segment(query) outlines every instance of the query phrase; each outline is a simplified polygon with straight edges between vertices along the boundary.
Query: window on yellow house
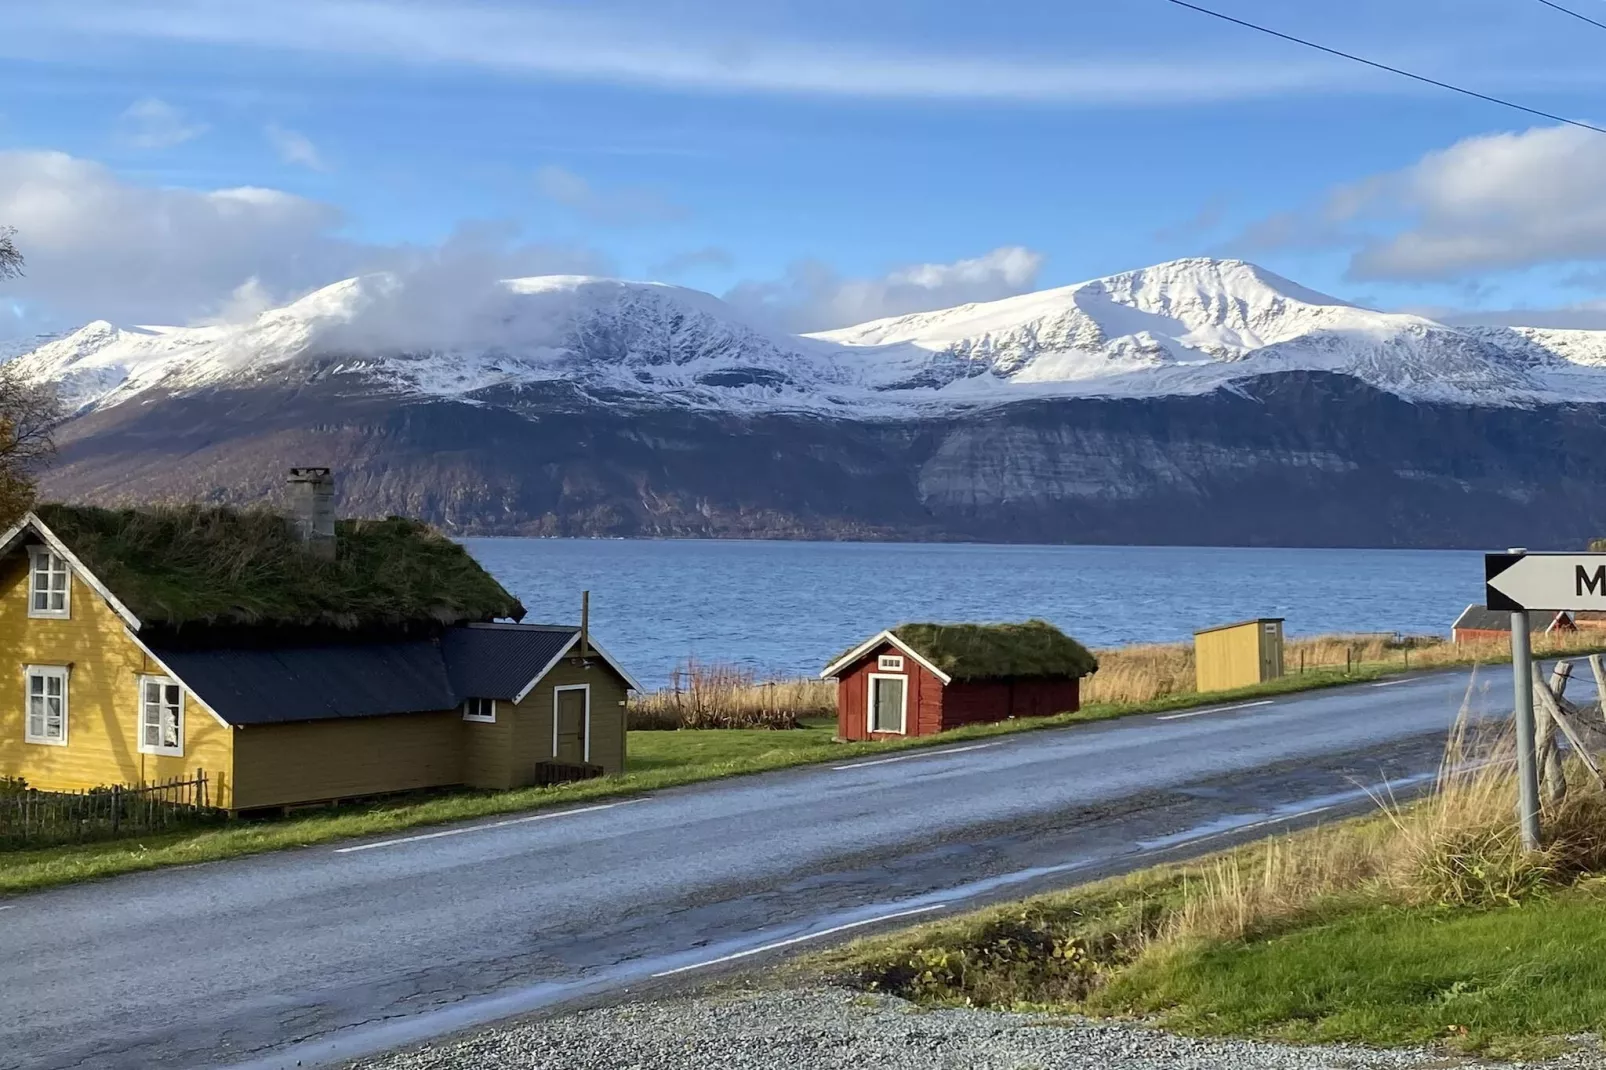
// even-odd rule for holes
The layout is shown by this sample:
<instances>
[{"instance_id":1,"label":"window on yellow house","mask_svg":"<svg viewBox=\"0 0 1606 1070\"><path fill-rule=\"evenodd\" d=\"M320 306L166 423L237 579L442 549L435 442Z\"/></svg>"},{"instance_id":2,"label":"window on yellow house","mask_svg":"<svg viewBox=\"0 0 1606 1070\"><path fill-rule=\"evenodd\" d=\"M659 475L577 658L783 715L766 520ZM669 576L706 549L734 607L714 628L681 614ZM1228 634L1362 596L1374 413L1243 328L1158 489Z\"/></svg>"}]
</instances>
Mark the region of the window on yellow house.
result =
<instances>
[{"instance_id":1,"label":"window on yellow house","mask_svg":"<svg viewBox=\"0 0 1606 1070\"><path fill-rule=\"evenodd\" d=\"M37 618L67 618L70 614L70 596L69 567L65 560L47 548L36 548L31 552L32 564L30 571L29 616Z\"/></svg>"},{"instance_id":2,"label":"window on yellow house","mask_svg":"<svg viewBox=\"0 0 1606 1070\"><path fill-rule=\"evenodd\" d=\"M168 677L144 677L141 682L141 717L139 749L145 753L176 756L183 756L183 694L181 686Z\"/></svg>"},{"instance_id":3,"label":"window on yellow house","mask_svg":"<svg viewBox=\"0 0 1606 1070\"><path fill-rule=\"evenodd\" d=\"M68 699L67 686L68 670L64 667L30 666L26 669L26 707L25 742L66 746L68 725Z\"/></svg>"}]
</instances>

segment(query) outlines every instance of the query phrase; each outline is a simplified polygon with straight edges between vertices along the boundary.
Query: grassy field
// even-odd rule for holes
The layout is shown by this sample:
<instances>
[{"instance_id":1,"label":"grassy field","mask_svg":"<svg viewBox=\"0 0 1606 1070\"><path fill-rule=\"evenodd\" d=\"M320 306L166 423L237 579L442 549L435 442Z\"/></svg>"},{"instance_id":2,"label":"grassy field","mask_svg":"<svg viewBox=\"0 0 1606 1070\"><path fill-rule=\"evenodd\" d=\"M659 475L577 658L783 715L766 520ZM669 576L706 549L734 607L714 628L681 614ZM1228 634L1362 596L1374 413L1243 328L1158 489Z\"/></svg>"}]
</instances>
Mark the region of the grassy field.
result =
<instances>
[{"instance_id":1,"label":"grassy field","mask_svg":"<svg viewBox=\"0 0 1606 1070\"><path fill-rule=\"evenodd\" d=\"M1126 681L1121 700L1107 696L1118 689L1089 686L1086 705L1076 713L963 728L938 737L846 744L833 742L834 720L820 715L835 710L828 684L806 680L767 686L740 675L705 674L699 685L704 707L719 710L726 723L740 723L748 710L767 718L781 707L794 729L636 730L628 734L629 773L576 784L501 792L454 791L406 796L297 814L283 819L233 823L228 826L113 842L0 852L0 895L172 865L184 865L445 823L629 795L708 780L916 747L942 746L967 740L1373 680L1405 668L1405 653L1378 636L1320 639L1330 663L1321 666L1308 650L1305 671L1244 689L1200 695L1193 690L1191 652L1185 647L1143 647L1101 652L1101 675ZM1500 660L1500 650L1439 645L1439 659ZM1446 663L1413 650L1409 665ZM689 708L692 681L688 679L678 704L681 710ZM659 692L645 698L674 714ZM1563 652L1578 648L1546 646L1543 653ZM1344 672L1346 648L1351 671ZM1378 655L1361 661L1360 652Z\"/></svg>"},{"instance_id":2,"label":"grassy field","mask_svg":"<svg viewBox=\"0 0 1606 1070\"><path fill-rule=\"evenodd\" d=\"M1149 1018L1170 1029L1297 1041L1350 1041L1378 1045L1425 1043L1505 1057L1544 1055L1566 1048L1568 1035L1606 1031L1606 793L1575 778L1565 800L1549 803L1545 849L1523 852L1515 828L1508 742L1456 738L1436 792L1407 808L1384 804L1377 815L1240 849L1195 864L1157 868L1115 880L993 908L857 944L811 961L807 968L929 1004L1025 1008ZM1495 758L1487 766L1468 760L1475 755Z\"/></svg>"}]
</instances>

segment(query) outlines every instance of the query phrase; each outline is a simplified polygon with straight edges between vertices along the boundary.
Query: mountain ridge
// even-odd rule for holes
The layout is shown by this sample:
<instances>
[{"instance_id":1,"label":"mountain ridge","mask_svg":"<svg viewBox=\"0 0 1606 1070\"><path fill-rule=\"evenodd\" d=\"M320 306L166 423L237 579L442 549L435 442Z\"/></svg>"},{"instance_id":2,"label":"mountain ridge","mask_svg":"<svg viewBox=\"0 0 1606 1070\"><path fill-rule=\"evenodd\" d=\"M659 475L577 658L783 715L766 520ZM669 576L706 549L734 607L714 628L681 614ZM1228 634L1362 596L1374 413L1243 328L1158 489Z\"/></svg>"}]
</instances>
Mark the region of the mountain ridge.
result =
<instances>
[{"instance_id":1,"label":"mountain ridge","mask_svg":"<svg viewBox=\"0 0 1606 1070\"><path fill-rule=\"evenodd\" d=\"M775 332L709 294L683 287L574 275L453 284L380 274L343 280L236 325L120 327L100 320L12 359L26 378L56 383L75 412L118 404L155 390L174 394L292 374L292 365L315 364L392 392L474 401L478 392L565 381L603 404L757 412L810 412L870 420L909 418L1051 397L1199 395L1259 375L1293 370L1344 373L1408 399L1517 405L1606 400L1606 332L1504 327L1453 327L1419 316L1370 310L1314 291L1245 261L1192 258L1004 299L888 318L798 337Z\"/></svg>"}]
</instances>

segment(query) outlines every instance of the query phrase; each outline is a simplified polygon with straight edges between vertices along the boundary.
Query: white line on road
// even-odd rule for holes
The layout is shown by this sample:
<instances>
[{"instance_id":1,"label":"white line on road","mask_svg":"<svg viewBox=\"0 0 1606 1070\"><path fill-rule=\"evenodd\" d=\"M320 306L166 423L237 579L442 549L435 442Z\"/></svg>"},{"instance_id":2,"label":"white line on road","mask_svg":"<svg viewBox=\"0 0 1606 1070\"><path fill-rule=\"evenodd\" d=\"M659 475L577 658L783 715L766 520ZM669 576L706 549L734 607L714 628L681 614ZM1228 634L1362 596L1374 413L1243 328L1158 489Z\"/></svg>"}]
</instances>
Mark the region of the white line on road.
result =
<instances>
[{"instance_id":1,"label":"white line on road","mask_svg":"<svg viewBox=\"0 0 1606 1070\"><path fill-rule=\"evenodd\" d=\"M6 905L4 906L0 906L0 911L15 909L15 905Z\"/></svg>"},{"instance_id":2,"label":"white line on road","mask_svg":"<svg viewBox=\"0 0 1606 1070\"><path fill-rule=\"evenodd\" d=\"M1374 688L1392 686L1399 684L1412 682L1412 678L1406 678L1372 683L1369 686Z\"/></svg>"},{"instance_id":3,"label":"white line on road","mask_svg":"<svg viewBox=\"0 0 1606 1070\"><path fill-rule=\"evenodd\" d=\"M1161 721L1167 721L1188 718L1210 714L1267 705L1275 700L1267 699L1238 704L1191 711L1182 713L1160 716L1155 719Z\"/></svg>"},{"instance_id":4,"label":"white line on road","mask_svg":"<svg viewBox=\"0 0 1606 1070\"><path fill-rule=\"evenodd\" d=\"M370 843L335 849L334 853L341 854L352 853L416 842L424 841L539 821L572 816L606 810L645 800L637 799L629 799L616 802L555 812L543 813L517 818Z\"/></svg>"},{"instance_id":5,"label":"white line on road","mask_svg":"<svg viewBox=\"0 0 1606 1070\"><path fill-rule=\"evenodd\" d=\"M656 979L705 968L745 958L846 931L879 923L945 909L947 904L939 903L933 905L901 911L840 925L694 964L652 974L651 978Z\"/></svg>"},{"instance_id":6,"label":"white line on road","mask_svg":"<svg viewBox=\"0 0 1606 1070\"><path fill-rule=\"evenodd\" d=\"M925 751L888 758L859 762L847 765L832 767L833 771L844 771L921 758L932 758L1003 745L1005 740L933 751Z\"/></svg>"}]
</instances>

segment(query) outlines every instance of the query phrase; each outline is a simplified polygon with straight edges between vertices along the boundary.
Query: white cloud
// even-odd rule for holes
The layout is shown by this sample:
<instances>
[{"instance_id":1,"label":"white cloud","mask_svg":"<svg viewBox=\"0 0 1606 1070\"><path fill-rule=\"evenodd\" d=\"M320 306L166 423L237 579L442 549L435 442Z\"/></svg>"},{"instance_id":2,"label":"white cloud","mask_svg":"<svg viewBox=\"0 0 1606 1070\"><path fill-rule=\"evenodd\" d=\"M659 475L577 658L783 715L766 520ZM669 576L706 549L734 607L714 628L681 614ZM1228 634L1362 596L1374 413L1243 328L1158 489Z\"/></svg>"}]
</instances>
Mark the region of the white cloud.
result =
<instances>
[{"instance_id":1,"label":"white cloud","mask_svg":"<svg viewBox=\"0 0 1606 1070\"><path fill-rule=\"evenodd\" d=\"M158 98L146 97L134 102L119 116L117 134L119 141L133 148L153 150L172 147L198 137L207 131L207 124L189 120L181 110Z\"/></svg>"},{"instance_id":2,"label":"white cloud","mask_svg":"<svg viewBox=\"0 0 1606 1070\"><path fill-rule=\"evenodd\" d=\"M795 331L815 331L847 326L881 318L1003 298L1034 289L1044 257L1038 252L1019 246L1004 246L978 257L942 264L927 263L901 268L875 279L845 279L821 262L806 261L793 265L782 282L745 282L726 295L728 301Z\"/></svg>"},{"instance_id":3,"label":"white cloud","mask_svg":"<svg viewBox=\"0 0 1606 1070\"><path fill-rule=\"evenodd\" d=\"M1201 57L1197 52L1113 58L1096 50L1069 59L1062 48L989 56L971 52L919 53L878 44L796 40L733 40L716 29L643 19L639 13L609 15L577 6L565 11L441 0L240 0L149 0L133 6L121 0L80 0L70 6L70 22L52 5L36 5L12 18L43 37L104 37L269 49L490 69L521 75L723 92L765 92L852 97L1116 104L1158 104L1282 97L1292 92L1385 91L1394 88L1335 60L1302 57L1276 61Z\"/></svg>"},{"instance_id":4,"label":"white cloud","mask_svg":"<svg viewBox=\"0 0 1606 1070\"><path fill-rule=\"evenodd\" d=\"M535 177L536 188L541 195L574 211L589 220L602 224L623 226L672 221L687 217L687 210L644 188L626 187L609 190L598 189L582 176L558 166L549 165L538 168Z\"/></svg>"},{"instance_id":5,"label":"white cloud","mask_svg":"<svg viewBox=\"0 0 1606 1070\"><path fill-rule=\"evenodd\" d=\"M265 136L283 162L308 168L315 171L325 171L327 167L319 151L310 139L300 132L283 127L276 123L269 123L264 130Z\"/></svg>"},{"instance_id":6,"label":"white cloud","mask_svg":"<svg viewBox=\"0 0 1606 1070\"><path fill-rule=\"evenodd\" d=\"M1359 279L1435 281L1472 277L1487 272L1606 258L1606 136L1573 127L1543 127L1520 132L1473 137L1429 154L1407 168L1336 188L1317 207L1266 219L1246 233L1243 240L1251 246L1353 246L1350 275Z\"/></svg>"},{"instance_id":7,"label":"white cloud","mask_svg":"<svg viewBox=\"0 0 1606 1070\"><path fill-rule=\"evenodd\" d=\"M518 243L511 229L481 226L464 230L443 248L364 244L341 237L342 213L331 205L275 190L252 187L206 190L152 187L129 182L102 165L58 152L0 152L0 220L15 222L17 244L27 258L28 276L0 283L0 306L10 300L26 313L4 329L25 333L76 326L95 317L126 323L186 323L241 317L350 275L379 270L419 271L448 253L463 272L490 276L607 270L606 260L587 251Z\"/></svg>"}]
</instances>

